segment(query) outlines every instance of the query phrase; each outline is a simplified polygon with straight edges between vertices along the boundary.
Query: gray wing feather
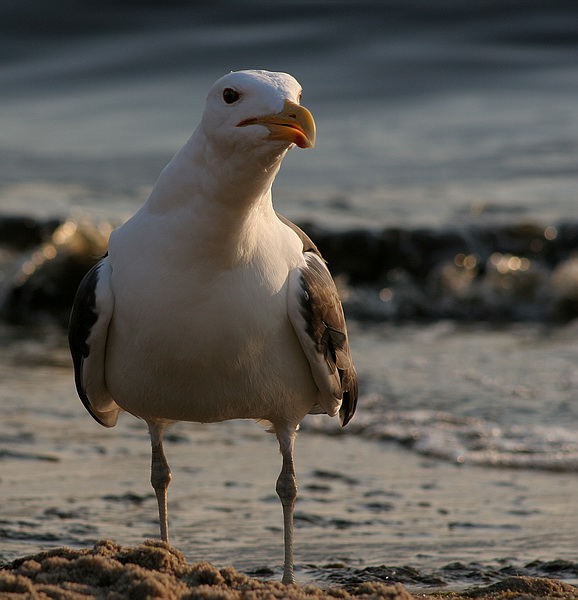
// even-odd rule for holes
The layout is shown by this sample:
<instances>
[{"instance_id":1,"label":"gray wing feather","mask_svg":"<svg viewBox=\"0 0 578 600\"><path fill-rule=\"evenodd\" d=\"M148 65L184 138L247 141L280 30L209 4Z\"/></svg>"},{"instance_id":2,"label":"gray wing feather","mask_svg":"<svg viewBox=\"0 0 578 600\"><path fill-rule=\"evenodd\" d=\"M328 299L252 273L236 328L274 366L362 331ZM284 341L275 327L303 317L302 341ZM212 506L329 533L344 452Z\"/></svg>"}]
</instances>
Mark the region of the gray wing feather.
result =
<instances>
[{"instance_id":1,"label":"gray wing feather","mask_svg":"<svg viewBox=\"0 0 578 600\"><path fill-rule=\"evenodd\" d=\"M342 425L346 425L352 417L356 408L358 392L356 371L351 356L345 320L342 307L335 284L318 250L305 234L301 232L304 243L305 266L295 269L290 273L289 280L288 314L310 364L312 373L320 392L319 404L331 417L339 411ZM282 220L299 234L300 230L293 224L282 218Z\"/></svg>"}]
</instances>

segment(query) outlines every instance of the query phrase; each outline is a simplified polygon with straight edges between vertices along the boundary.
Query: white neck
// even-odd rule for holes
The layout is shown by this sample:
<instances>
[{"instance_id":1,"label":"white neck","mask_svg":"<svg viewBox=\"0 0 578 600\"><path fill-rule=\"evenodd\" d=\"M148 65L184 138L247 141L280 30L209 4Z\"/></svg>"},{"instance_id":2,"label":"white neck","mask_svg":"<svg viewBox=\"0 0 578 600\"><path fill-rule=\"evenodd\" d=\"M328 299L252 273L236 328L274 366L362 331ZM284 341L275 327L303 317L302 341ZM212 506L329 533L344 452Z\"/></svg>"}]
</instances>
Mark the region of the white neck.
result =
<instances>
[{"instance_id":1,"label":"white neck","mask_svg":"<svg viewBox=\"0 0 578 600\"><path fill-rule=\"evenodd\" d=\"M234 210L247 210L259 198L270 196L270 190L287 149L283 148L278 152L271 152L271 148L255 148L251 161L247 161L247 153L238 150L226 151L207 141L200 126L162 172L148 200L149 209L153 212L171 210L183 202L189 203L201 199L207 202L225 205Z\"/></svg>"},{"instance_id":2,"label":"white neck","mask_svg":"<svg viewBox=\"0 0 578 600\"><path fill-rule=\"evenodd\" d=\"M197 128L189 140L164 169L143 209L151 214L175 213L175 219L179 219L183 236L198 244L203 244L207 251L219 256L227 262L236 262L239 256L249 254L255 238L252 232L252 224L262 218L269 219L274 218L271 194L271 186L278 171L286 149L278 153L255 152L254 161L247 161L247 155L238 151L226 153L206 140L201 128Z\"/></svg>"}]
</instances>

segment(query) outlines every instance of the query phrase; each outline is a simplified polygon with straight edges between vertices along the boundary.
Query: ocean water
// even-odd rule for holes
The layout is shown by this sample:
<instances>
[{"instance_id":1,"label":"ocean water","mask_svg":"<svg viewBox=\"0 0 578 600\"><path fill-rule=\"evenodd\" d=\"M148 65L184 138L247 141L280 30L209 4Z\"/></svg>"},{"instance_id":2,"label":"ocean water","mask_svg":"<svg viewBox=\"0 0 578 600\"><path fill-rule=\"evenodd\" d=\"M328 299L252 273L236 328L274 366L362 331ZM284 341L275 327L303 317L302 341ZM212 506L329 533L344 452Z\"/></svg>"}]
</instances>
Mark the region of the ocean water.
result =
<instances>
[{"instance_id":1,"label":"ocean water","mask_svg":"<svg viewBox=\"0 0 578 600\"><path fill-rule=\"evenodd\" d=\"M7 0L2 3L0 74L0 162L1 208L64 213L75 207L131 212L141 202L162 167L189 136L202 113L206 91L217 78L232 69L261 68L291 72L304 85L304 102L312 111L320 128L315 151L290 153L276 185L278 208L292 217L311 217L341 223L447 223L497 211L515 218L566 219L578 217L575 188L578 162L577 43L578 14L574 2L444 2L239 2L234 4L173 2L140 4L58 1L46 6L40 2Z\"/></svg>"},{"instance_id":2,"label":"ocean water","mask_svg":"<svg viewBox=\"0 0 578 600\"><path fill-rule=\"evenodd\" d=\"M215 79L232 69L257 68L288 71L304 85L303 103L311 109L319 126L316 149L289 153L274 188L276 207L288 217L338 231L360 228L482 228L486 233L498 225L556 227L578 222L578 8L571 0L467 3L458 1L340 2L136 3L6 0L0 4L0 213L65 218L120 219L131 214L146 197L160 170L190 135L202 113L206 92ZM357 512L358 525L344 526L353 545L347 564L377 565L377 555L364 551L364 536L379 526L399 540L376 536L375 548L390 544L394 559L431 569L464 556L474 561L568 559L575 567L578 523L569 505L578 492L578 348L575 323L457 323L452 320L396 322L350 318L350 330L363 391L358 414L347 430L347 468L364 474L362 493L396 498L393 519L373 514L388 511L385 501L373 509L360 499L353 509L334 499L336 511ZM61 403L78 402L66 383L69 371L62 333L45 334L2 326L0 342L10 384L3 391L5 424L0 431L0 463L6 463L14 507L27 496L38 516L19 522L10 505L2 513L7 558L50 542L80 544L112 532L91 522L93 516L104 522L135 481L128 477L107 501L103 484L70 519L61 538L51 520L59 502L74 503L72 495L50 494L51 507L43 508L42 491L16 475L23 460L65 462L71 457L53 415L59 415L92 440L87 451L100 478L107 472L97 454L146 459L146 440L126 427L131 443L91 430L90 416L69 407L47 411L48 430L36 431L42 389L53 361L61 379L51 392ZM399 493L372 480L369 456L376 451L385 465L403 452L427 462L411 473L429 485L467 472L463 493L470 511L452 519L439 506L440 523L416 518L410 482ZM310 549L310 561L330 560L321 549L340 523L315 519L315 509L302 516L301 526L320 530ZM303 424L303 437L333 439L339 432L329 419L311 418ZM186 523L222 561L232 552L228 541ZM154 509L147 498L145 473L139 493L152 515L125 538L132 542L153 529ZM504 495L513 505L492 523L491 504ZM320 507L313 471L308 482L310 505ZM501 493L476 497L476 480ZM338 497L343 481L348 486L345 473L329 482ZM403 530L412 517L420 527L414 538ZM248 491L268 506L269 499L260 488ZM251 569L242 549L236 563ZM230 488L243 492L245 484L235 480ZM488 527L494 543L483 544ZM206 443L220 444L218 433ZM186 510L186 495L176 503Z\"/></svg>"}]
</instances>

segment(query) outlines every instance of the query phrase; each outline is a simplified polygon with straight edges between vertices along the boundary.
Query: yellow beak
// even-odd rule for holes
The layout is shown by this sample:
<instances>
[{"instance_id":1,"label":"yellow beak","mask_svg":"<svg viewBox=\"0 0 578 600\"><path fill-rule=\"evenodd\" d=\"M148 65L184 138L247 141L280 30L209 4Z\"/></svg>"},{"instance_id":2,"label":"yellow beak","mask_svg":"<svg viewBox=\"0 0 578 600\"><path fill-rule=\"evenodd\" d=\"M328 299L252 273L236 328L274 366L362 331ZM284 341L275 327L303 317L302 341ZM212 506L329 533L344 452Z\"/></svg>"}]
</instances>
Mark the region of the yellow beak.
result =
<instances>
[{"instance_id":1,"label":"yellow beak","mask_svg":"<svg viewBox=\"0 0 578 600\"><path fill-rule=\"evenodd\" d=\"M316 134L316 126L312 115L308 109L291 101L286 100L282 111L276 114L246 119L240 122L237 126L240 127L257 124L265 126L270 130L269 139L287 141L295 144L301 148L310 148L314 146Z\"/></svg>"}]
</instances>

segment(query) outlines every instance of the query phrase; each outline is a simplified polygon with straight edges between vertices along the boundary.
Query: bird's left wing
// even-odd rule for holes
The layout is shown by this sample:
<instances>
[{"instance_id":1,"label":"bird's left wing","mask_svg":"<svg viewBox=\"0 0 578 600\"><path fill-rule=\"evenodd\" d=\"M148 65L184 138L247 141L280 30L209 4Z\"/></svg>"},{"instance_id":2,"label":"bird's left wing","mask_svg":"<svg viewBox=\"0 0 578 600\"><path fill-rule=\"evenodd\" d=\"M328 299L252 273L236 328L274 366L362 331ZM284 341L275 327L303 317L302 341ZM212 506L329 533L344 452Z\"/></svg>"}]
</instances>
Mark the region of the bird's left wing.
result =
<instances>
[{"instance_id":1,"label":"bird's left wing","mask_svg":"<svg viewBox=\"0 0 578 600\"><path fill-rule=\"evenodd\" d=\"M342 307L335 284L318 250L305 234L294 225L282 219L289 226L299 234L304 243L304 251L305 265L295 269L289 274L288 297L288 315L310 365L313 377L320 392L319 405L332 417L339 411L341 423L344 427L354 415L357 402L357 377L350 351L345 320Z\"/></svg>"},{"instance_id":2,"label":"bird's left wing","mask_svg":"<svg viewBox=\"0 0 578 600\"><path fill-rule=\"evenodd\" d=\"M74 366L76 387L79 397L90 414L101 424L110 428L115 425L121 409L112 398L106 385L105 376L105 358L108 330L114 307L114 298L111 287L111 267L106 256L86 274L77 291L71 314L69 326L69 344Z\"/></svg>"}]
</instances>

